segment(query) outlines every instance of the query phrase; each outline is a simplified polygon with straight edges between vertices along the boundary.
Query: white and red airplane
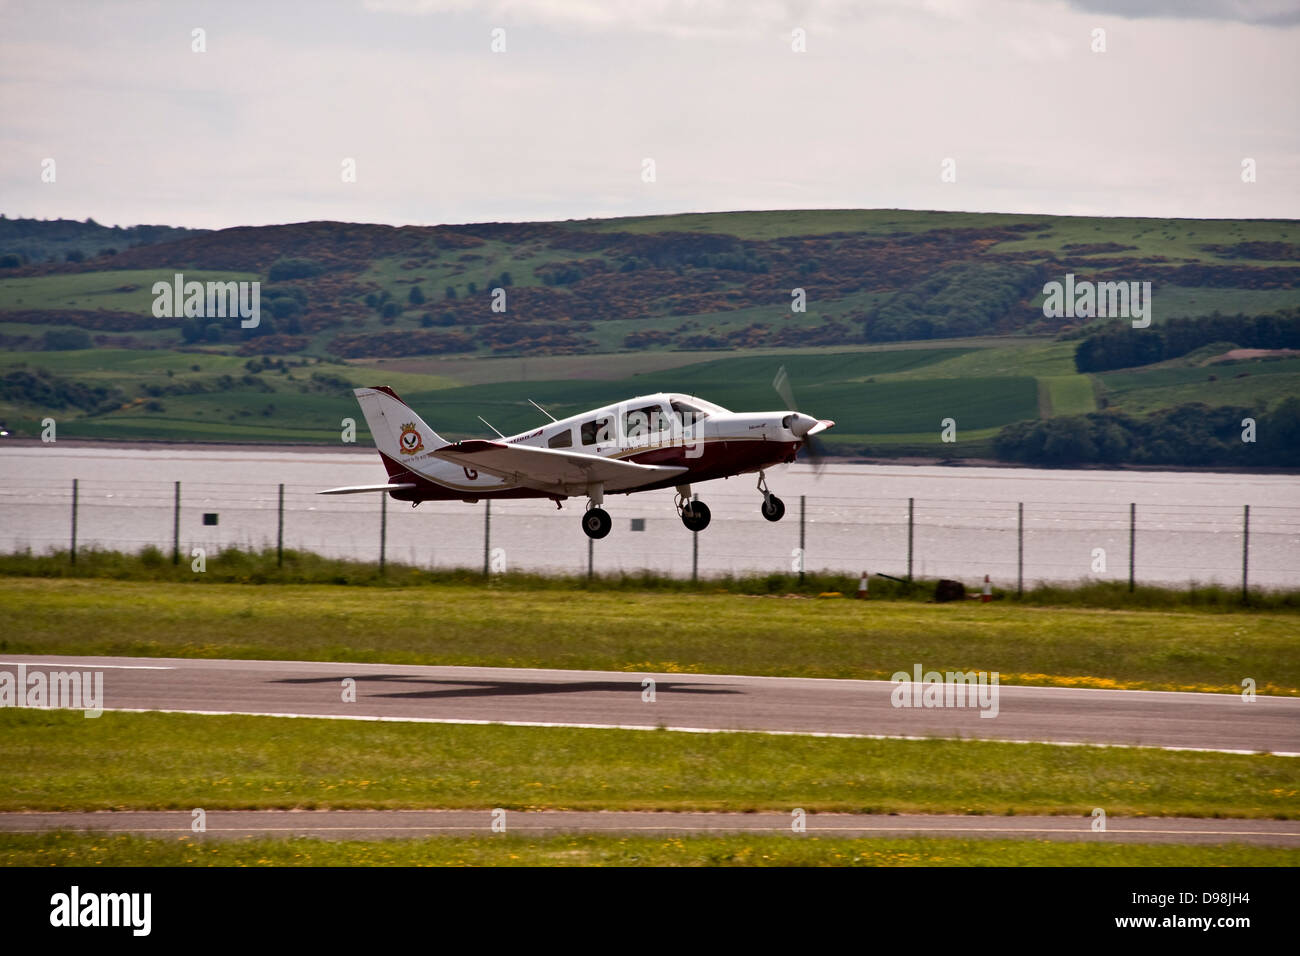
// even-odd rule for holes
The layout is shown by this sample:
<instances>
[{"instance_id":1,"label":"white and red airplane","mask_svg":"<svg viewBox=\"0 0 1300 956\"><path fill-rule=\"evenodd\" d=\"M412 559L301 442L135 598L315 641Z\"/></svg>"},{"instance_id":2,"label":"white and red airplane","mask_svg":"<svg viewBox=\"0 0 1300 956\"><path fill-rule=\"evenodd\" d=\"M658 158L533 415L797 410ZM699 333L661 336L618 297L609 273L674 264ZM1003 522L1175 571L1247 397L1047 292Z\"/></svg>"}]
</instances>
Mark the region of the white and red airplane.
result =
<instances>
[{"instance_id":1,"label":"white and red airplane","mask_svg":"<svg viewBox=\"0 0 1300 956\"><path fill-rule=\"evenodd\" d=\"M530 431L493 440L469 439L450 443L439 436L390 387L380 386L354 390L389 477L388 484L333 488L320 494L341 494L383 491L414 506L425 500L461 500L473 503L485 498L549 498L557 504L574 495L589 499L582 520L583 531L594 540L608 535L612 519L602 507L606 494L623 494L675 487L675 507L688 530L701 531L711 522L708 506L690 496L693 483L757 471L762 515L770 521L779 521L785 513L784 503L767 489L764 468L794 461L799 448L835 424L792 411L736 413L697 398L671 392L641 396L550 423Z\"/></svg>"}]
</instances>

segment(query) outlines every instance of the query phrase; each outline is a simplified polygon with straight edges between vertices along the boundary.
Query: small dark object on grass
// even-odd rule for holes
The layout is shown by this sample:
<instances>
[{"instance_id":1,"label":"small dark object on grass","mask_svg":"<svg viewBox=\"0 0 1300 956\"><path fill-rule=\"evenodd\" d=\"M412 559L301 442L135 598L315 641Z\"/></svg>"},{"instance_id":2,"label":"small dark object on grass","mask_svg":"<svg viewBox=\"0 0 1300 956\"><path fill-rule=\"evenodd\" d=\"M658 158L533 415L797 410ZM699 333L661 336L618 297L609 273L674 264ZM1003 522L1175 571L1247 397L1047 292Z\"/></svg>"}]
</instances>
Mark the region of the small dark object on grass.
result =
<instances>
[{"instance_id":1,"label":"small dark object on grass","mask_svg":"<svg viewBox=\"0 0 1300 956\"><path fill-rule=\"evenodd\" d=\"M961 582L949 579L940 579L935 586L934 600L939 603L962 600L967 596L965 586Z\"/></svg>"}]
</instances>

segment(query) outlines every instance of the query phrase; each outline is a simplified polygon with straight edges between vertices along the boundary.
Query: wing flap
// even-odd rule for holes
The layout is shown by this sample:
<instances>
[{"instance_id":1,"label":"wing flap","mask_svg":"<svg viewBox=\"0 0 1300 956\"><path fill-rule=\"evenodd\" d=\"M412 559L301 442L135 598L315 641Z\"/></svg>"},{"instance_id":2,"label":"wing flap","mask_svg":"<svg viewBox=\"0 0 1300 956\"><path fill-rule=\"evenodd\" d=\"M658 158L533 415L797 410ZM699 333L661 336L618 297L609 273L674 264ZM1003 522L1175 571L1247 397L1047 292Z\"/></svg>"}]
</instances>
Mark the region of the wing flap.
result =
<instances>
[{"instance_id":1,"label":"wing flap","mask_svg":"<svg viewBox=\"0 0 1300 956\"><path fill-rule=\"evenodd\" d=\"M432 456L464 467L479 470L538 490L577 493L594 483L604 484L606 492L638 487L686 472L685 467L646 465L582 453L477 439L459 442L434 450Z\"/></svg>"}]
</instances>

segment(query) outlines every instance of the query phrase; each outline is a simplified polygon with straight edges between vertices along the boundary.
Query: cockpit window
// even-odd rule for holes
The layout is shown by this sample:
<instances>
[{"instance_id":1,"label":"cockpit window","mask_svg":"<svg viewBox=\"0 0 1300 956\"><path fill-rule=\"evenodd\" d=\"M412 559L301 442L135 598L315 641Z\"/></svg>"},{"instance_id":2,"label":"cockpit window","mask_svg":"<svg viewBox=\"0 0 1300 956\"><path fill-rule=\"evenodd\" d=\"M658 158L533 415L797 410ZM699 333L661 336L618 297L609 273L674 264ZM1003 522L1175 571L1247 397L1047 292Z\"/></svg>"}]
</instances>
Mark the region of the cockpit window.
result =
<instances>
[{"instance_id":1,"label":"cockpit window","mask_svg":"<svg viewBox=\"0 0 1300 956\"><path fill-rule=\"evenodd\" d=\"M661 405L656 404L630 410L625 414L625 434L629 437L635 438L662 431L669 427L664 417Z\"/></svg>"},{"instance_id":2,"label":"cockpit window","mask_svg":"<svg viewBox=\"0 0 1300 956\"><path fill-rule=\"evenodd\" d=\"M550 437L548 443L548 447L553 449L558 448L568 448L573 446L572 428L567 428Z\"/></svg>"},{"instance_id":3,"label":"cockpit window","mask_svg":"<svg viewBox=\"0 0 1300 956\"><path fill-rule=\"evenodd\" d=\"M581 440L583 445L591 445L613 441L611 418L601 418L584 423L581 427Z\"/></svg>"},{"instance_id":4,"label":"cockpit window","mask_svg":"<svg viewBox=\"0 0 1300 956\"><path fill-rule=\"evenodd\" d=\"M674 415L683 426L688 426L695 422L708 418L709 412L688 402L680 400L674 400L671 404Z\"/></svg>"}]
</instances>

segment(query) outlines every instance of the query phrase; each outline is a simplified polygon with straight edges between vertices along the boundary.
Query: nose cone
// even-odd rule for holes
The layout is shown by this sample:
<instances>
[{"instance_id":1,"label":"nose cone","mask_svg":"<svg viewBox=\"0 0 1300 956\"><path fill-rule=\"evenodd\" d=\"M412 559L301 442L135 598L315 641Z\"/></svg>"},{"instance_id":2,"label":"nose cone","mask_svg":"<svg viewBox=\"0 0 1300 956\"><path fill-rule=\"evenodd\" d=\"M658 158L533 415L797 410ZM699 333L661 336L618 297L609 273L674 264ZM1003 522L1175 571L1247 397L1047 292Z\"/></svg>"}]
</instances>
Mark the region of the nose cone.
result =
<instances>
[{"instance_id":1,"label":"nose cone","mask_svg":"<svg viewBox=\"0 0 1300 956\"><path fill-rule=\"evenodd\" d=\"M790 429L795 436L801 439L816 435L834 426L835 422L828 420L819 420L807 415L796 413L792 418Z\"/></svg>"}]
</instances>

